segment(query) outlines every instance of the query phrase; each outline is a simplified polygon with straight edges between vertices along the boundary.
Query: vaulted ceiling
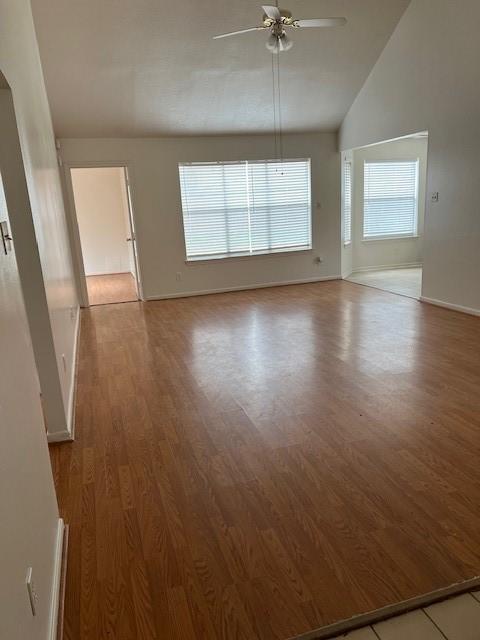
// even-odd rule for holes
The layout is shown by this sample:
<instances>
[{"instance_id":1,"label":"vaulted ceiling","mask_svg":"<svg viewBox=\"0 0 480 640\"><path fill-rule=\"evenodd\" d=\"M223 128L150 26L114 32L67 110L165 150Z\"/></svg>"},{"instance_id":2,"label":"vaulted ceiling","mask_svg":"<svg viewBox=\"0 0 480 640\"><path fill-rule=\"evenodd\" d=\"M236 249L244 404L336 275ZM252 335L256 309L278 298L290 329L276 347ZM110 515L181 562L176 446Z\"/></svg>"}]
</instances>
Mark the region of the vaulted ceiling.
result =
<instances>
[{"instance_id":1,"label":"vaulted ceiling","mask_svg":"<svg viewBox=\"0 0 480 640\"><path fill-rule=\"evenodd\" d=\"M265 49L266 33L256 32L221 40L211 40L214 34L260 25L263 12L257 0L31 0L56 135L63 137L93 137L183 135L270 132L273 127L272 87L272 55ZM328 29L304 29L291 32L295 47L280 56L280 67L283 127L287 131L336 130L364 82L410 0L286 0L280 4L299 18L345 16L349 22L345 27Z\"/></svg>"}]
</instances>

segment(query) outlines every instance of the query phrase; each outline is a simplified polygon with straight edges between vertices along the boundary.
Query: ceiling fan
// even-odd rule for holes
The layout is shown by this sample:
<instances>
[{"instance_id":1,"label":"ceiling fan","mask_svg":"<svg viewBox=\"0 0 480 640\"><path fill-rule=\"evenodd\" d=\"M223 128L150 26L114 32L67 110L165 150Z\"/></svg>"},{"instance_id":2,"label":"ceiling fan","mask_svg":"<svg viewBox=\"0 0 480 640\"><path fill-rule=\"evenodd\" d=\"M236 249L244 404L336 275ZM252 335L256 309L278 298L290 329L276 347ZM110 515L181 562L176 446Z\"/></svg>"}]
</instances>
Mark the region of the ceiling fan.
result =
<instances>
[{"instance_id":1,"label":"ceiling fan","mask_svg":"<svg viewBox=\"0 0 480 640\"><path fill-rule=\"evenodd\" d=\"M263 24L259 26L214 36L214 40L255 31L270 30L270 35L266 44L267 49L273 53L278 53L289 50L293 45L286 32L286 28L323 27L327 27L342 26L346 24L346 19L342 17L325 18L317 19L294 19L290 11L281 9L276 6L266 5L262 7L264 11Z\"/></svg>"}]
</instances>

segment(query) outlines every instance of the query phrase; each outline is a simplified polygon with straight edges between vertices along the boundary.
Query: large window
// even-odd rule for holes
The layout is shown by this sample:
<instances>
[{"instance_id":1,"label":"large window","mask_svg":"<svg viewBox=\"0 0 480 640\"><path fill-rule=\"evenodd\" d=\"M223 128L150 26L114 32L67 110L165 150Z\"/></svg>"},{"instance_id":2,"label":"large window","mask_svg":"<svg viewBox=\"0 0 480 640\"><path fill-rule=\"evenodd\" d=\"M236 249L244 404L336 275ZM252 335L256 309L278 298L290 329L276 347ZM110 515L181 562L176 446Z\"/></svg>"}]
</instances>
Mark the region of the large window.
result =
<instances>
[{"instance_id":1,"label":"large window","mask_svg":"<svg viewBox=\"0 0 480 640\"><path fill-rule=\"evenodd\" d=\"M376 239L396 237L409 237L417 235L418 213L418 160L413 161L377 162L365 162L364 169L364 214L363 233L364 239Z\"/></svg>"},{"instance_id":2,"label":"large window","mask_svg":"<svg viewBox=\"0 0 480 640\"><path fill-rule=\"evenodd\" d=\"M343 211L344 215L343 222L343 234L344 244L351 244L352 216L352 165L351 161L345 161L343 165Z\"/></svg>"},{"instance_id":3,"label":"large window","mask_svg":"<svg viewBox=\"0 0 480 640\"><path fill-rule=\"evenodd\" d=\"M300 160L221 162L179 164L179 170L187 260L219 258L238 255L250 255L295 250L311 249L311 218L310 159Z\"/></svg>"}]
</instances>

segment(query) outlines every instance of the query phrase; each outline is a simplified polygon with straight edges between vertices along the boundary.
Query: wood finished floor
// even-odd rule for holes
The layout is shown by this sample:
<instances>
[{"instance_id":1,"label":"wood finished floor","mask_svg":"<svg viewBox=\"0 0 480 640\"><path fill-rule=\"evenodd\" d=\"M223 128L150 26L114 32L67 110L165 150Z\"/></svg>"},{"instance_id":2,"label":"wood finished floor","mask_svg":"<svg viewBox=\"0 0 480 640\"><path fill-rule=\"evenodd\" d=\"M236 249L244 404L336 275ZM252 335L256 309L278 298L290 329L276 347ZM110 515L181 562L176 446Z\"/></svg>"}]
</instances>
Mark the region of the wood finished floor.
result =
<instances>
[{"instance_id":1,"label":"wood finished floor","mask_svg":"<svg viewBox=\"0 0 480 640\"><path fill-rule=\"evenodd\" d=\"M134 278L131 273L120 273L95 276L87 276L86 279L89 301L89 305L98 305L136 301L138 298Z\"/></svg>"},{"instance_id":2,"label":"wood finished floor","mask_svg":"<svg viewBox=\"0 0 480 640\"><path fill-rule=\"evenodd\" d=\"M50 447L61 513L70 526L65 622L65 640L284 639L348 617L442 587L480 573L480 320L371 288L339 281L166 301L97 307L83 311L76 413L76 442Z\"/></svg>"}]
</instances>

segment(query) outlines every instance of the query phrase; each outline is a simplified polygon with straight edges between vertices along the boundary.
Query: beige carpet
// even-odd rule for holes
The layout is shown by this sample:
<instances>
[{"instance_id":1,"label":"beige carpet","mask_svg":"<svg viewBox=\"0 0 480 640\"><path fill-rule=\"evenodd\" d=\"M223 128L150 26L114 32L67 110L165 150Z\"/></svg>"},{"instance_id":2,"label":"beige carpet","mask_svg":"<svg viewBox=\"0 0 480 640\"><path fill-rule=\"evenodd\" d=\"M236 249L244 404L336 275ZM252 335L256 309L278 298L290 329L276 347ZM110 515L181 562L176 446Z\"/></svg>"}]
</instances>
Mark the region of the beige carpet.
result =
<instances>
[{"instance_id":1,"label":"beige carpet","mask_svg":"<svg viewBox=\"0 0 480 640\"><path fill-rule=\"evenodd\" d=\"M422 267L412 267L414 268L380 270L376 271L360 272L354 272L347 279L352 282L415 298L419 298L421 294L422 272Z\"/></svg>"}]
</instances>

